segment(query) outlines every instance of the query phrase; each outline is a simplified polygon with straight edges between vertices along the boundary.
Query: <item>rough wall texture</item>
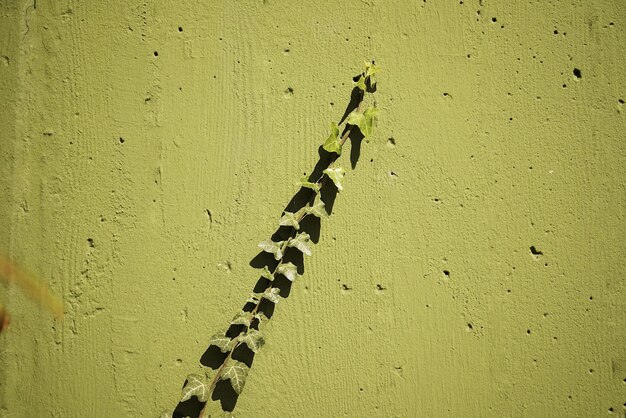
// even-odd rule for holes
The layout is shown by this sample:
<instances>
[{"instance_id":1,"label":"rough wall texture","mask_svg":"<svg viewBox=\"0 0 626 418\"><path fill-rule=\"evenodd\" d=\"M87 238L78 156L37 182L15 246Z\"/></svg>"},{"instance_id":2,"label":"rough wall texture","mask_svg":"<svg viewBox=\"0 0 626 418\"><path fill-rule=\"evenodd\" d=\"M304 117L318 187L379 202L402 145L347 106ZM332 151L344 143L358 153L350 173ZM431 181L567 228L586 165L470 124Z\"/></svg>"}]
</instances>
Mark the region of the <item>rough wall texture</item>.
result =
<instances>
[{"instance_id":1,"label":"rough wall texture","mask_svg":"<svg viewBox=\"0 0 626 418\"><path fill-rule=\"evenodd\" d=\"M176 404L184 377L194 370L211 334L225 326L244 301L259 275L248 265L296 189L294 182L314 164L329 122L341 116L351 89L350 77L359 72L363 59L375 59L384 69L379 86L380 126L335 204L335 214L323 224L321 240L289 299L278 305L266 345L258 355L235 414L244 417L439 417L518 416L593 417L626 412L626 240L626 177L625 104L626 9L621 1L321 1L101 2L1 0L0 11L0 248L47 281L65 300L66 320L59 323L13 288L3 288L0 298L14 314L11 328L0 336L0 417L151 417Z\"/></svg>"}]
</instances>

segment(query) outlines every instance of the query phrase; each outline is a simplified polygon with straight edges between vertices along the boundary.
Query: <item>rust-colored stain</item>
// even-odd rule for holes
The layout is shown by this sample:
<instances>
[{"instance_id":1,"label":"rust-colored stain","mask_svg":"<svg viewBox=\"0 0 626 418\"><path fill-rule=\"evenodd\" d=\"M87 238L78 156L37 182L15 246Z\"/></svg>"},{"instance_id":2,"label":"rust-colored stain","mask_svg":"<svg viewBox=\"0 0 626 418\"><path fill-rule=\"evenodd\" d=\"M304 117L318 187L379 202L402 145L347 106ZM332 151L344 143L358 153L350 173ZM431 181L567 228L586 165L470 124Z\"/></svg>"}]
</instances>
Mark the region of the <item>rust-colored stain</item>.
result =
<instances>
[{"instance_id":1,"label":"rust-colored stain","mask_svg":"<svg viewBox=\"0 0 626 418\"><path fill-rule=\"evenodd\" d=\"M20 287L26 295L39 304L50 311L57 319L63 319L64 312L63 309L63 304L60 298L49 289L46 283L29 273L12 260L0 254L0 279L10 285L14 284ZM10 323L11 317L4 306L0 305L0 332L4 331Z\"/></svg>"}]
</instances>

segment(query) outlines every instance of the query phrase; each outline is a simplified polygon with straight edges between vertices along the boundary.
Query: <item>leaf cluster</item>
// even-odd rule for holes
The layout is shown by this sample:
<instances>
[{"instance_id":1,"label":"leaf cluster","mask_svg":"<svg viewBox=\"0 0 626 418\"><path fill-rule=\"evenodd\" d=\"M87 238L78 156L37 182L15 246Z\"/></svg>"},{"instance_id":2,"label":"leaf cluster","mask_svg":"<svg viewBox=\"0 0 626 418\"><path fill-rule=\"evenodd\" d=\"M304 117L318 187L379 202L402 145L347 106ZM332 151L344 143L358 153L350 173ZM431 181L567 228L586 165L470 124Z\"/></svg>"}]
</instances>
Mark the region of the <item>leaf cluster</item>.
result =
<instances>
[{"instance_id":1,"label":"leaf cluster","mask_svg":"<svg viewBox=\"0 0 626 418\"><path fill-rule=\"evenodd\" d=\"M220 367L212 373L189 375L182 390L181 401L185 401L194 396L201 402L207 402L218 381L227 380L237 395L242 392L249 370L248 365L231 357L236 348L244 345L255 354L265 343L263 325L270 319L259 309L264 299L276 305L280 300L280 289L274 286L275 276L280 275L293 282L299 277L297 266L290 262L285 261L285 254L292 249L298 251L307 256L312 255L311 238L309 234L301 230L302 220L309 215L322 219L330 216L320 194L328 179L338 191L343 191L343 179L346 173L345 168L332 166L342 152L343 145L353 129L358 129L365 138L370 137L377 120L378 110L375 105L363 106L365 94L375 90L367 88L376 85L375 76L381 69L372 63L366 63L365 68L355 84L361 91L361 99L357 108L346 117L344 134L340 135L339 127L333 122L330 126L330 133L322 145L323 149L334 155L329 166L323 170L322 175L318 180L312 181L304 176L296 185L313 190L313 195L306 205L295 212L285 211L278 222L278 226L292 228L288 238L280 241L266 240L258 244L263 251L273 255L278 264L271 270L266 266L261 269L260 275L268 281L264 291L252 293L247 301L254 307L236 314L230 322L230 326L236 326L239 334L232 338L226 330L222 330L210 337L209 344L216 347L227 356Z\"/></svg>"}]
</instances>

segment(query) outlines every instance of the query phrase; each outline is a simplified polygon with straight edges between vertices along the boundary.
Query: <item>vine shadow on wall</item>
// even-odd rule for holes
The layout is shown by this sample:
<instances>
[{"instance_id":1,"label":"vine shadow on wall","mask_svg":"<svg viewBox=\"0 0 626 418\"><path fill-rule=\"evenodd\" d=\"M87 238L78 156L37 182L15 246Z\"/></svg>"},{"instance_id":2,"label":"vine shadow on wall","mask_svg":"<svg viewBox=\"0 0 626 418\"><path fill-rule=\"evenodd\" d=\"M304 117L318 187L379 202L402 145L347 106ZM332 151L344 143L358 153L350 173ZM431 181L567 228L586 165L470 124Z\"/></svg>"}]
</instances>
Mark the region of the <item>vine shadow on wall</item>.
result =
<instances>
[{"instance_id":1,"label":"vine shadow on wall","mask_svg":"<svg viewBox=\"0 0 626 418\"><path fill-rule=\"evenodd\" d=\"M226 380L220 380L216 385L211 397L213 401L220 400L222 410L230 412L234 410L239 396ZM172 418L198 417L203 408L205 403L198 401L196 397L191 397L188 401L178 403ZM222 352L218 346L210 345L203 354L200 360L201 365L214 369L218 369L226 359L227 354ZM323 172L334 160L335 154L327 152L321 145L318 150L319 158L307 181L314 182L321 178ZM308 188L301 187L283 210L295 213L314 198L314 191ZM313 216L306 216L300 224L300 230L309 234L313 243L319 243L321 224L320 218ZM353 129L350 133L349 138L351 143L350 158L352 169L356 168L360 155L361 145L364 138L359 129ZM249 262L250 266L261 269L266 265L272 272L278 264L272 254L262 251ZM321 189L321 198L328 213L331 214L338 190L331 181ZM242 362L251 368L255 353L244 344L240 344L233 353L232 358ZM283 262L290 262L297 266L298 274L302 275L304 271L303 254L299 251L286 251ZM359 87L354 87L344 113L338 124L339 126L351 112L357 108L360 98L360 91ZM289 298L292 283L282 275L278 275L273 282L273 287L280 289L281 298ZM281 226L271 235L274 242L287 240L293 231L293 227ZM259 309L271 320L276 305L265 298L260 303ZM244 325L231 325L226 332L227 337L233 338L243 331ZM255 286L253 292L263 292L268 286L269 282L266 278L260 277ZM255 307L254 303L248 302L244 305L243 310L249 312ZM369 91L374 92L377 88L368 86ZM361 74L353 78L356 83ZM348 127L344 127L343 135Z\"/></svg>"}]
</instances>

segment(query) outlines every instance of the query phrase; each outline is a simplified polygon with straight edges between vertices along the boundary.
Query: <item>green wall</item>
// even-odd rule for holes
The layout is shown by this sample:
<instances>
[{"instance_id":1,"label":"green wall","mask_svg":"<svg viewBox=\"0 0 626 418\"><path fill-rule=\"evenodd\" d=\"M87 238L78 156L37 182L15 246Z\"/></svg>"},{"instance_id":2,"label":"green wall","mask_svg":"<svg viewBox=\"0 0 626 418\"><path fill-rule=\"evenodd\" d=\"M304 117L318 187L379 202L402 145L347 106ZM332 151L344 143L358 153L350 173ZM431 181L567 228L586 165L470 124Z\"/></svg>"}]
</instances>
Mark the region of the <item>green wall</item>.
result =
<instances>
[{"instance_id":1,"label":"green wall","mask_svg":"<svg viewBox=\"0 0 626 418\"><path fill-rule=\"evenodd\" d=\"M195 371L210 335L226 325L247 298L259 274L249 265L297 188L293 183L314 165L329 122L341 118L352 87L351 80L367 58L383 66L377 97L381 122L354 172L349 172L331 218L323 223L320 241L289 298L278 305L263 349L259 352L234 415L243 417L599 417L626 412L626 239L626 107L626 9L621 0L529 2L499 1L290 1L268 0L193 2L102 2L1 0L0 9L0 253L10 255L46 281L64 300L66 318L59 323L15 288L2 286L0 299L14 315L10 329L0 336L0 417L152 417L175 406L186 375Z\"/></svg>"}]
</instances>

